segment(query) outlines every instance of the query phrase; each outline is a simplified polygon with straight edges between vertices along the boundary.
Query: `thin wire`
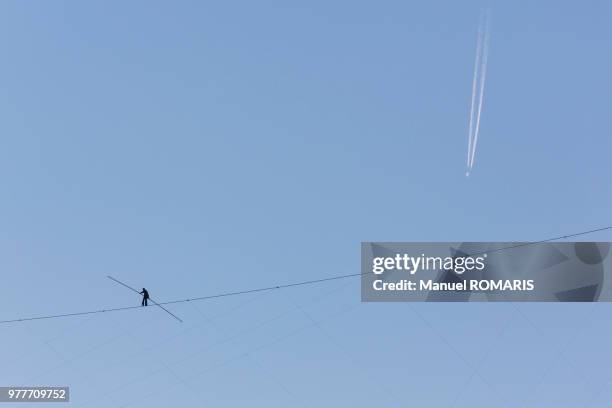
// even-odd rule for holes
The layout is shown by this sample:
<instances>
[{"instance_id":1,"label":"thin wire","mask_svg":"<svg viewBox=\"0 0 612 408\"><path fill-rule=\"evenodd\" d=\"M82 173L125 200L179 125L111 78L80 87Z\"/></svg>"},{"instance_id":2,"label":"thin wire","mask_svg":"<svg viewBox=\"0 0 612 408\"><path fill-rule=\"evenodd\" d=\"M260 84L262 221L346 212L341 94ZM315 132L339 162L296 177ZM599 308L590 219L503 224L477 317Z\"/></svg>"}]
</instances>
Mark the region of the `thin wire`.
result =
<instances>
[{"instance_id":1,"label":"thin wire","mask_svg":"<svg viewBox=\"0 0 612 408\"><path fill-rule=\"evenodd\" d=\"M240 295L259 292L270 291L327 282L359 276L363 276L371 274L371 272L340 275L318 279L253 289L228 292L200 297L175 300L157 303L161 308L161 305L184 303L194 301L199 301ZM83 315L139 309L142 306L129 306L71 313L38 316L5 320L1 320L0 324L4 324L27 321L48 319L77 316ZM471 254L472 255L477 255L502 251L527 246L580 236L612 229L612 226L605 227L557 237L536 241L523 243L482 252Z\"/></svg>"},{"instance_id":2,"label":"thin wire","mask_svg":"<svg viewBox=\"0 0 612 408\"><path fill-rule=\"evenodd\" d=\"M542 240L538 241L527 242L506 247L484 251L484 252L470 254L470 256L477 255L486 254L502 251L521 247L528 246L536 244L549 242L584 235L602 231L612 229L612 225L607 227L605 227L578 233L561 236L556 237Z\"/></svg>"}]
</instances>

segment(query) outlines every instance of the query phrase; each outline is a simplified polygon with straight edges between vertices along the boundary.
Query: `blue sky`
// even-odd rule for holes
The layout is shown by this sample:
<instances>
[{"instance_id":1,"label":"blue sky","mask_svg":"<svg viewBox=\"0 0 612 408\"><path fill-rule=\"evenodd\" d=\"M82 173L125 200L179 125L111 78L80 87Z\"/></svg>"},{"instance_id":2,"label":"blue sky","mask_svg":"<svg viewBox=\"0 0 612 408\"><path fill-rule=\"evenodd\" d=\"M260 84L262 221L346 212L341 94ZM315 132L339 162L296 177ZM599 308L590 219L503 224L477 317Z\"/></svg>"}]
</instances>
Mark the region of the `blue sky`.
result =
<instances>
[{"instance_id":1,"label":"blue sky","mask_svg":"<svg viewBox=\"0 0 612 408\"><path fill-rule=\"evenodd\" d=\"M0 108L3 113L0 123L0 226L0 319L138 304L141 299L105 278L109 274L136 287L145 286L160 301L358 272L360 241L488 241L537 240L609 225L611 202L609 97L612 92L609 18L612 7L604 1L480 2L476 1L284 2L5 2L0 3ZM74 407L261 406L508 406L605 407L611 399L608 304L360 304L359 280L355 280L172 307L183 325L154 309L1 326L0 385L70 385ZM491 8L491 43L482 123L473 174L465 179L468 115L479 12ZM588 239L612 241L610 232L591 235Z\"/></svg>"}]
</instances>

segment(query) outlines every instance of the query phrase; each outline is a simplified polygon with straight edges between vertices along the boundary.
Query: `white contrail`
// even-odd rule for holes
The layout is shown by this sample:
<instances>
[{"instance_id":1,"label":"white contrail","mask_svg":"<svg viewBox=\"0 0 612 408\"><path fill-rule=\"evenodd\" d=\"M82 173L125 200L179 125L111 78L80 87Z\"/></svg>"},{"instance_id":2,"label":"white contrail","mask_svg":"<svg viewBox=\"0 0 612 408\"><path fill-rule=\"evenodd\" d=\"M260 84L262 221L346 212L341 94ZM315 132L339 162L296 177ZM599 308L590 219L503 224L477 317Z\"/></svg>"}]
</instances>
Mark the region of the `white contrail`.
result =
<instances>
[{"instance_id":1,"label":"white contrail","mask_svg":"<svg viewBox=\"0 0 612 408\"><path fill-rule=\"evenodd\" d=\"M481 17L478 31L476 57L474 70L469 125L467 167L466 176L468 176L473 166L479 130L484 97L484 92L488 55L489 31L489 14L487 9Z\"/></svg>"},{"instance_id":2,"label":"white contrail","mask_svg":"<svg viewBox=\"0 0 612 408\"><path fill-rule=\"evenodd\" d=\"M473 125L475 113L476 99L477 90L478 76L481 54L481 50L482 36L480 30L479 31L477 40L476 55L474 69L472 89L471 105L470 110L469 123L468 142L467 167L469 172L469 168L471 160L472 141L473 133Z\"/></svg>"},{"instance_id":3,"label":"white contrail","mask_svg":"<svg viewBox=\"0 0 612 408\"><path fill-rule=\"evenodd\" d=\"M478 102L478 107L473 137L471 159L469 167L470 169L474 166L475 153L478 139L481 116L484 98L484 93L487 68L488 56L489 34L489 19L488 12L485 16L485 28L483 44L481 65L480 90Z\"/></svg>"}]
</instances>

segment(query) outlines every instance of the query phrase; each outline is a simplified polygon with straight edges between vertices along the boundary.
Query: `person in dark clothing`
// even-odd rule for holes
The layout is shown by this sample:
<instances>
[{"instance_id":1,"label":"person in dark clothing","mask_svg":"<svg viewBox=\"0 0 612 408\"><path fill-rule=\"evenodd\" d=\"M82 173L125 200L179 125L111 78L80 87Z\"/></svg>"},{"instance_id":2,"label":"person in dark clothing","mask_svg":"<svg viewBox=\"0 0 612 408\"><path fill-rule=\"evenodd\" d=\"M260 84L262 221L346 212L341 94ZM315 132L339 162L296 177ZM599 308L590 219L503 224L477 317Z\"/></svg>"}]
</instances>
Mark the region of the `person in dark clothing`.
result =
<instances>
[{"instance_id":1,"label":"person in dark clothing","mask_svg":"<svg viewBox=\"0 0 612 408\"><path fill-rule=\"evenodd\" d=\"M138 292L143 295L142 304L140 305L144 306L148 306L149 293L148 292L144 287L141 292Z\"/></svg>"}]
</instances>

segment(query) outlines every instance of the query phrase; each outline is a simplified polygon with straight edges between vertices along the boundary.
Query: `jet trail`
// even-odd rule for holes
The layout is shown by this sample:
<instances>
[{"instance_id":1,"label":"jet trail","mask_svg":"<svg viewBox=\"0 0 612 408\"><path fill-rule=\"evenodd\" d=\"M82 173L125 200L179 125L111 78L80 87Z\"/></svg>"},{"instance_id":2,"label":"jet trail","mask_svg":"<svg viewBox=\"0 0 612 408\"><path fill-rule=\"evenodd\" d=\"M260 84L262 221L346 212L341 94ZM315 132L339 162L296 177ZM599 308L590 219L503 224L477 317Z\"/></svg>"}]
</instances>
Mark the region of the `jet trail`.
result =
<instances>
[{"instance_id":1,"label":"jet trail","mask_svg":"<svg viewBox=\"0 0 612 408\"><path fill-rule=\"evenodd\" d=\"M473 167L480 126L480 122L484 98L484 92L488 59L489 31L489 13L487 9L481 19L480 26L478 32L476 58L474 72L470 113L468 141L468 150L466 176L468 176Z\"/></svg>"},{"instance_id":2,"label":"jet trail","mask_svg":"<svg viewBox=\"0 0 612 408\"><path fill-rule=\"evenodd\" d=\"M473 78L472 91L471 104L469 122L468 143L467 166L469 171L470 162L471 162L472 139L473 129L473 125L475 113L476 97L477 92L478 76L482 47L482 36L479 30L477 41L476 55Z\"/></svg>"}]
</instances>

